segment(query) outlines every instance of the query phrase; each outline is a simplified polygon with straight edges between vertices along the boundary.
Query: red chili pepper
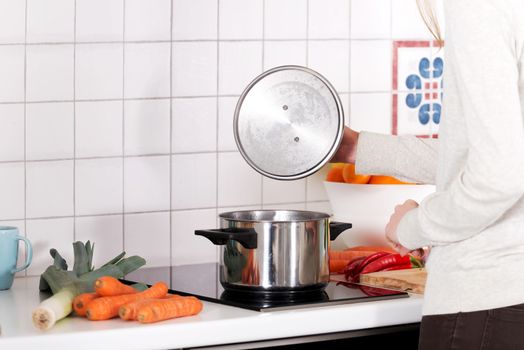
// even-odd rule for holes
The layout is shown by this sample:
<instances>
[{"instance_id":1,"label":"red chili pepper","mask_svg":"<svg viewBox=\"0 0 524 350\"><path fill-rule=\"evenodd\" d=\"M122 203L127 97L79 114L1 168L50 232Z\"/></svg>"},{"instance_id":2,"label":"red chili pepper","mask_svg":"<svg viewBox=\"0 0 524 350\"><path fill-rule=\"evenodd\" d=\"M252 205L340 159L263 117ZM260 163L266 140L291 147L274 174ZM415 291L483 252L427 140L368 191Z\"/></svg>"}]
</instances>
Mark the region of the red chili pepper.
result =
<instances>
[{"instance_id":1,"label":"red chili pepper","mask_svg":"<svg viewBox=\"0 0 524 350\"><path fill-rule=\"evenodd\" d=\"M371 273L373 272L380 271L393 266L404 265L411 265L411 257L408 255L402 256L399 254L389 254L391 255L384 256L380 258L375 260L367 265L361 270L361 274Z\"/></svg>"},{"instance_id":2,"label":"red chili pepper","mask_svg":"<svg viewBox=\"0 0 524 350\"><path fill-rule=\"evenodd\" d=\"M399 265L396 265L379 271L389 271L405 269L411 269L412 267L411 263L407 264Z\"/></svg>"},{"instance_id":3,"label":"red chili pepper","mask_svg":"<svg viewBox=\"0 0 524 350\"><path fill-rule=\"evenodd\" d=\"M348 263L344 269L344 273L346 280L351 280L355 273L355 268L366 258L364 257L359 257L352 260Z\"/></svg>"},{"instance_id":4,"label":"red chili pepper","mask_svg":"<svg viewBox=\"0 0 524 350\"><path fill-rule=\"evenodd\" d=\"M393 255L395 255L394 254L387 252L378 252L368 256L360 263L356 269L355 274L359 274L366 266L373 262L386 256Z\"/></svg>"},{"instance_id":5,"label":"red chili pepper","mask_svg":"<svg viewBox=\"0 0 524 350\"><path fill-rule=\"evenodd\" d=\"M386 295L399 294L399 292L397 291L370 287L361 285L359 286L362 291L365 294L369 296L382 296Z\"/></svg>"}]
</instances>

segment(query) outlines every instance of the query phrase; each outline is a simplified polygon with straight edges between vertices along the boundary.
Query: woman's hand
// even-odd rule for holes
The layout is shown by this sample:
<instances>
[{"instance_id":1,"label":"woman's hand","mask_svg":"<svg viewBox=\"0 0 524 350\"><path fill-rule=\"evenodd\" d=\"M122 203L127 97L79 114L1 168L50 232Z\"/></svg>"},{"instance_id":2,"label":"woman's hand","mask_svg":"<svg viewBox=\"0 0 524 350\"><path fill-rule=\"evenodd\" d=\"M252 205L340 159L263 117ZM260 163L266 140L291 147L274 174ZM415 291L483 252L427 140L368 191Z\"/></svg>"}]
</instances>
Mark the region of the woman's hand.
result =
<instances>
[{"instance_id":1,"label":"woman's hand","mask_svg":"<svg viewBox=\"0 0 524 350\"><path fill-rule=\"evenodd\" d=\"M400 244L398 240L397 233L397 228L400 221L404 216L409 211L418 207L418 203L413 200L407 200L403 204L395 206L395 211L391 216L389 221L385 228L385 232L386 238L393 248L399 252L402 256L407 254L411 251Z\"/></svg>"},{"instance_id":2,"label":"woman's hand","mask_svg":"<svg viewBox=\"0 0 524 350\"><path fill-rule=\"evenodd\" d=\"M359 133L345 126L342 140L340 145L337 151L330 161L331 162L351 163L354 164L355 162Z\"/></svg>"}]
</instances>

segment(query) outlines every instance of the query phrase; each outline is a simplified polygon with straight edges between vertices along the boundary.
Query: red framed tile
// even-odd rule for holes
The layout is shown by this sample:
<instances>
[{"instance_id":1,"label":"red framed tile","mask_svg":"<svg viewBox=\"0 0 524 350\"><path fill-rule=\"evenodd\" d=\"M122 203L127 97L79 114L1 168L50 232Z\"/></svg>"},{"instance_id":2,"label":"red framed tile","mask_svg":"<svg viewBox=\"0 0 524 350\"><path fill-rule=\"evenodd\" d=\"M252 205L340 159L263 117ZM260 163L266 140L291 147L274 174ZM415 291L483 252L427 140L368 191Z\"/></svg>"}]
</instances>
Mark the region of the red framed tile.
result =
<instances>
[{"instance_id":1,"label":"red framed tile","mask_svg":"<svg viewBox=\"0 0 524 350\"><path fill-rule=\"evenodd\" d=\"M392 134L396 135L403 134L410 134L422 137L438 137L438 126L440 122L442 93L442 77L444 61L442 55L443 50L438 48L438 43L430 41L393 41L392 78L392 88L393 92L392 103Z\"/></svg>"}]
</instances>

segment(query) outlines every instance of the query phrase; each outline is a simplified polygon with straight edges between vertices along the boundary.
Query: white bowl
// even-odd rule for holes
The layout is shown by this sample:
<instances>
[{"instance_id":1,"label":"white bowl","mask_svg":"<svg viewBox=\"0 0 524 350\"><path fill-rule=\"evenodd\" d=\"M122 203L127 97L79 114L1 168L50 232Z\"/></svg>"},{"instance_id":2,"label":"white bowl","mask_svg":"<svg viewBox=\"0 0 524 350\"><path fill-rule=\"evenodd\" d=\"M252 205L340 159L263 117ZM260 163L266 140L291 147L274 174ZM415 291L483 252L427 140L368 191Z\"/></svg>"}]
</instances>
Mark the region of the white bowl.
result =
<instances>
[{"instance_id":1,"label":"white bowl","mask_svg":"<svg viewBox=\"0 0 524 350\"><path fill-rule=\"evenodd\" d=\"M333 220L352 223L353 228L341 234L333 244L335 249L364 244L376 244L385 243L384 236L384 229L396 205L403 203L406 199L412 199L419 202L426 196L436 191L434 185L402 185L388 184L384 185L368 184L353 184L323 181L328 195L333 213Z\"/></svg>"}]
</instances>

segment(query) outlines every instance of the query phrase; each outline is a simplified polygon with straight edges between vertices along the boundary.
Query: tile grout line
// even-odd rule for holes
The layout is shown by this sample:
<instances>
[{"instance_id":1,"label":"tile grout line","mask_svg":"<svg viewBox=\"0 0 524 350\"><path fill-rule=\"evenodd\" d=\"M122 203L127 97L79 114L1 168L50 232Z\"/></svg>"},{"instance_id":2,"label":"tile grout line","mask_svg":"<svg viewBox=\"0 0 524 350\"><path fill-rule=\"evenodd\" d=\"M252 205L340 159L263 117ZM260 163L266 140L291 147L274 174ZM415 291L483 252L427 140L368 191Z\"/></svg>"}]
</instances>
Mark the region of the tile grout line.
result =
<instances>
[{"instance_id":1,"label":"tile grout line","mask_svg":"<svg viewBox=\"0 0 524 350\"><path fill-rule=\"evenodd\" d=\"M27 106L25 102L27 99L27 45L25 44L27 41L27 10L28 2L29 1L25 0L25 5L24 32L25 30L24 37L24 105L23 109L24 127L24 161L23 165L24 169L24 219L23 217L24 225L24 236L28 239L27 230L27 161L26 163L27 155ZM25 269L23 273L24 276L27 276L27 269ZM23 255L27 256L27 251Z\"/></svg>"},{"instance_id":2,"label":"tile grout line","mask_svg":"<svg viewBox=\"0 0 524 350\"><path fill-rule=\"evenodd\" d=\"M122 250L125 251L125 233L126 229L125 224L125 213L126 209L125 204L125 178L126 180L125 171L125 60L126 44L125 40L126 20L126 0L122 0L123 7L122 10L123 28L122 37L123 41L122 46L122 125L122 129L121 133L122 139L122 170L121 174L122 178Z\"/></svg>"},{"instance_id":3,"label":"tile grout line","mask_svg":"<svg viewBox=\"0 0 524 350\"><path fill-rule=\"evenodd\" d=\"M217 12L217 35L216 62L217 66L216 67L217 74L216 78L216 155L215 157L216 161L215 170L216 168L215 177L215 187L216 185L215 194L215 217L219 216L218 215L219 195L219 163L220 159L219 154L219 136L220 138L219 129L220 121L219 116L219 112L220 106L219 102L220 76L220 68L219 70L220 59L220 0L216 0ZM215 260L219 260L219 248L217 245L215 248ZM216 287L218 291L219 286L217 281Z\"/></svg>"},{"instance_id":4,"label":"tile grout line","mask_svg":"<svg viewBox=\"0 0 524 350\"><path fill-rule=\"evenodd\" d=\"M77 218L82 218L103 217L112 216L133 215L147 214L164 213L173 213L191 211L216 210L219 208L230 210L227 208L240 208L257 206L257 203L252 203L248 204L228 205L217 208L214 206L188 208L166 209L160 210L130 211L125 213L123 212L98 213L90 214L82 214L76 215ZM11 218L1 219L0 222L22 221L24 220L31 221L42 220L65 219L73 218L74 216L70 215L64 215L60 216L47 216L23 218ZM304 204L304 201L291 201L289 202L267 203L265 204L269 206L291 205ZM313 200L309 203L324 203L329 202L329 200Z\"/></svg>"},{"instance_id":5,"label":"tile grout line","mask_svg":"<svg viewBox=\"0 0 524 350\"><path fill-rule=\"evenodd\" d=\"M29 101L0 101L0 105L33 104L65 103L78 102L82 103L85 102L116 102L124 100L125 101L150 101L159 100L182 99L198 99L205 98L226 97L237 98L241 96L237 94L214 94L212 95L188 95L157 97L147 97L125 98L90 99L51 100ZM336 91L340 94L347 94L351 93L358 94L370 94L391 92L391 88L386 90L366 90L344 91ZM402 89L394 91L400 93L408 93L413 91L407 89L403 90Z\"/></svg>"},{"instance_id":6,"label":"tile grout line","mask_svg":"<svg viewBox=\"0 0 524 350\"><path fill-rule=\"evenodd\" d=\"M77 156L76 147L77 142L76 139L76 75L76 51L77 25L76 21L77 17L77 0L74 0L74 29L73 27L74 34L73 55L73 159L73 222L73 241L76 241L76 228L77 224L76 213L76 157Z\"/></svg>"},{"instance_id":7,"label":"tile grout line","mask_svg":"<svg viewBox=\"0 0 524 350\"><path fill-rule=\"evenodd\" d=\"M347 118L346 122L348 126L350 126L351 118L351 111L352 101L351 96L352 86L351 81L352 75L351 70L352 64L352 29L351 31L352 25L352 8L353 0L349 0L349 18L348 35L349 39L348 56L348 83L349 91L347 103L348 103L348 111L346 112Z\"/></svg>"},{"instance_id":8,"label":"tile grout line","mask_svg":"<svg viewBox=\"0 0 524 350\"><path fill-rule=\"evenodd\" d=\"M66 161L81 160L113 159L122 158L129 159L133 158L156 157L169 156L170 153L152 153L154 154L138 154L134 155L132 154L123 156L119 155L109 156L95 156L62 158L51 158L41 159L23 160L25 159L0 161L0 164L8 164L25 163L23 162L31 163L54 162ZM189 155L212 154L219 153L223 154L232 153L238 153L238 150L223 150L221 151L202 151L180 152L175 152L171 153L173 155Z\"/></svg>"},{"instance_id":9,"label":"tile grout line","mask_svg":"<svg viewBox=\"0 0 524 350\"><path fill-rule=\"evenodd\" d=\"M264 72L265 56L265 40L266 23L265 10L266 0L262 0L262 50L261 55L262 53L261 62L261 72ZM260 203L261 209L264 205L264 177L262 174L260 177Z\"/></svg>"},{"instance_id":10,"label":"tile grout line","mask_svg":"<svg viewBox=\"0 0 524 350\"><path fill-rule=\"evenodd\" d=\"M389 40L391 44L391 59L390 63L391 67L391 76L390 93L389 91L390 98L389 105L391 109L388 117L390 130L389 134L393 134L393 115L394 111L393 102L393 95L395 94L395 90L393 88L393 79L394 75L393 68L394 64L393 59L394 61L394 56L393 49L394 51L393 38L393 0L389 0L390 10L389 15L390 13L390 27ZM397 124L398 122L398 114L397 116ZM397 87L397 93L398 91L398 85Z\"/></svg>"},{"instance_id":11,"label":"tile grout line","mask_svg":"<svg viewBox=\"0 0 524 350\"><path fill-rule=\"evenodd\" d=\"M16 42L0 43L0 46L50 46L71 45L78 44L76 45L122 44L124 43L129 44L150 44L167 43L171 42L176 43L198 43L221 42L256 42L262 40L258 38L246 38L242 39L191 39L159 40L129 40L89 41L82 41L46 42L31 42L25 43ZM270 38L266 40L269 42L298 42L307 40L316 42L331 41L345 41L349 38L338 37L316 38L303 39L294 37L296 38ZM373 38L354 38L355 41L378 41L388 39L386 38L377 37ZM413 38L413 40L428 40L424 38Z\"/></svg>"},{"instance_id":12,"label":"tile grout line","mask_svg":"<svg viewBox=\"0 0 524 350\"><path fill-rule=\"evenodd\" d=\"M173 149L173 101L170 97L169 105L169 145L170 149L169 162L169 206L170 210L169 215L169 266L174 265L172 264L173 258L173 216L171 213L173 209L173 157L172 153ZM170 73L170 96L172 96L173 92L173 44L172 40L173 36L173 14L174 10L173 6L173 0L171 0L170 3L170 63L169 71ZM172 285L172 274L170 270L170 285Z\"/></svg>"},{"instance_id":13,"label":"tile grout line","mask_svg":"<svg viewBox=\"0 0 524 350\"><path fill-rule=\"evenodd\" d=\"M306 46L305 59L306 67L310 68L309 67L309 35L310 13L310 0L307 0L306 3ZM308 178L306 178L304 182L304 190L305 188L304 195L304 201L306 209L308 209Z\"/></svg>"}]
</instances>

